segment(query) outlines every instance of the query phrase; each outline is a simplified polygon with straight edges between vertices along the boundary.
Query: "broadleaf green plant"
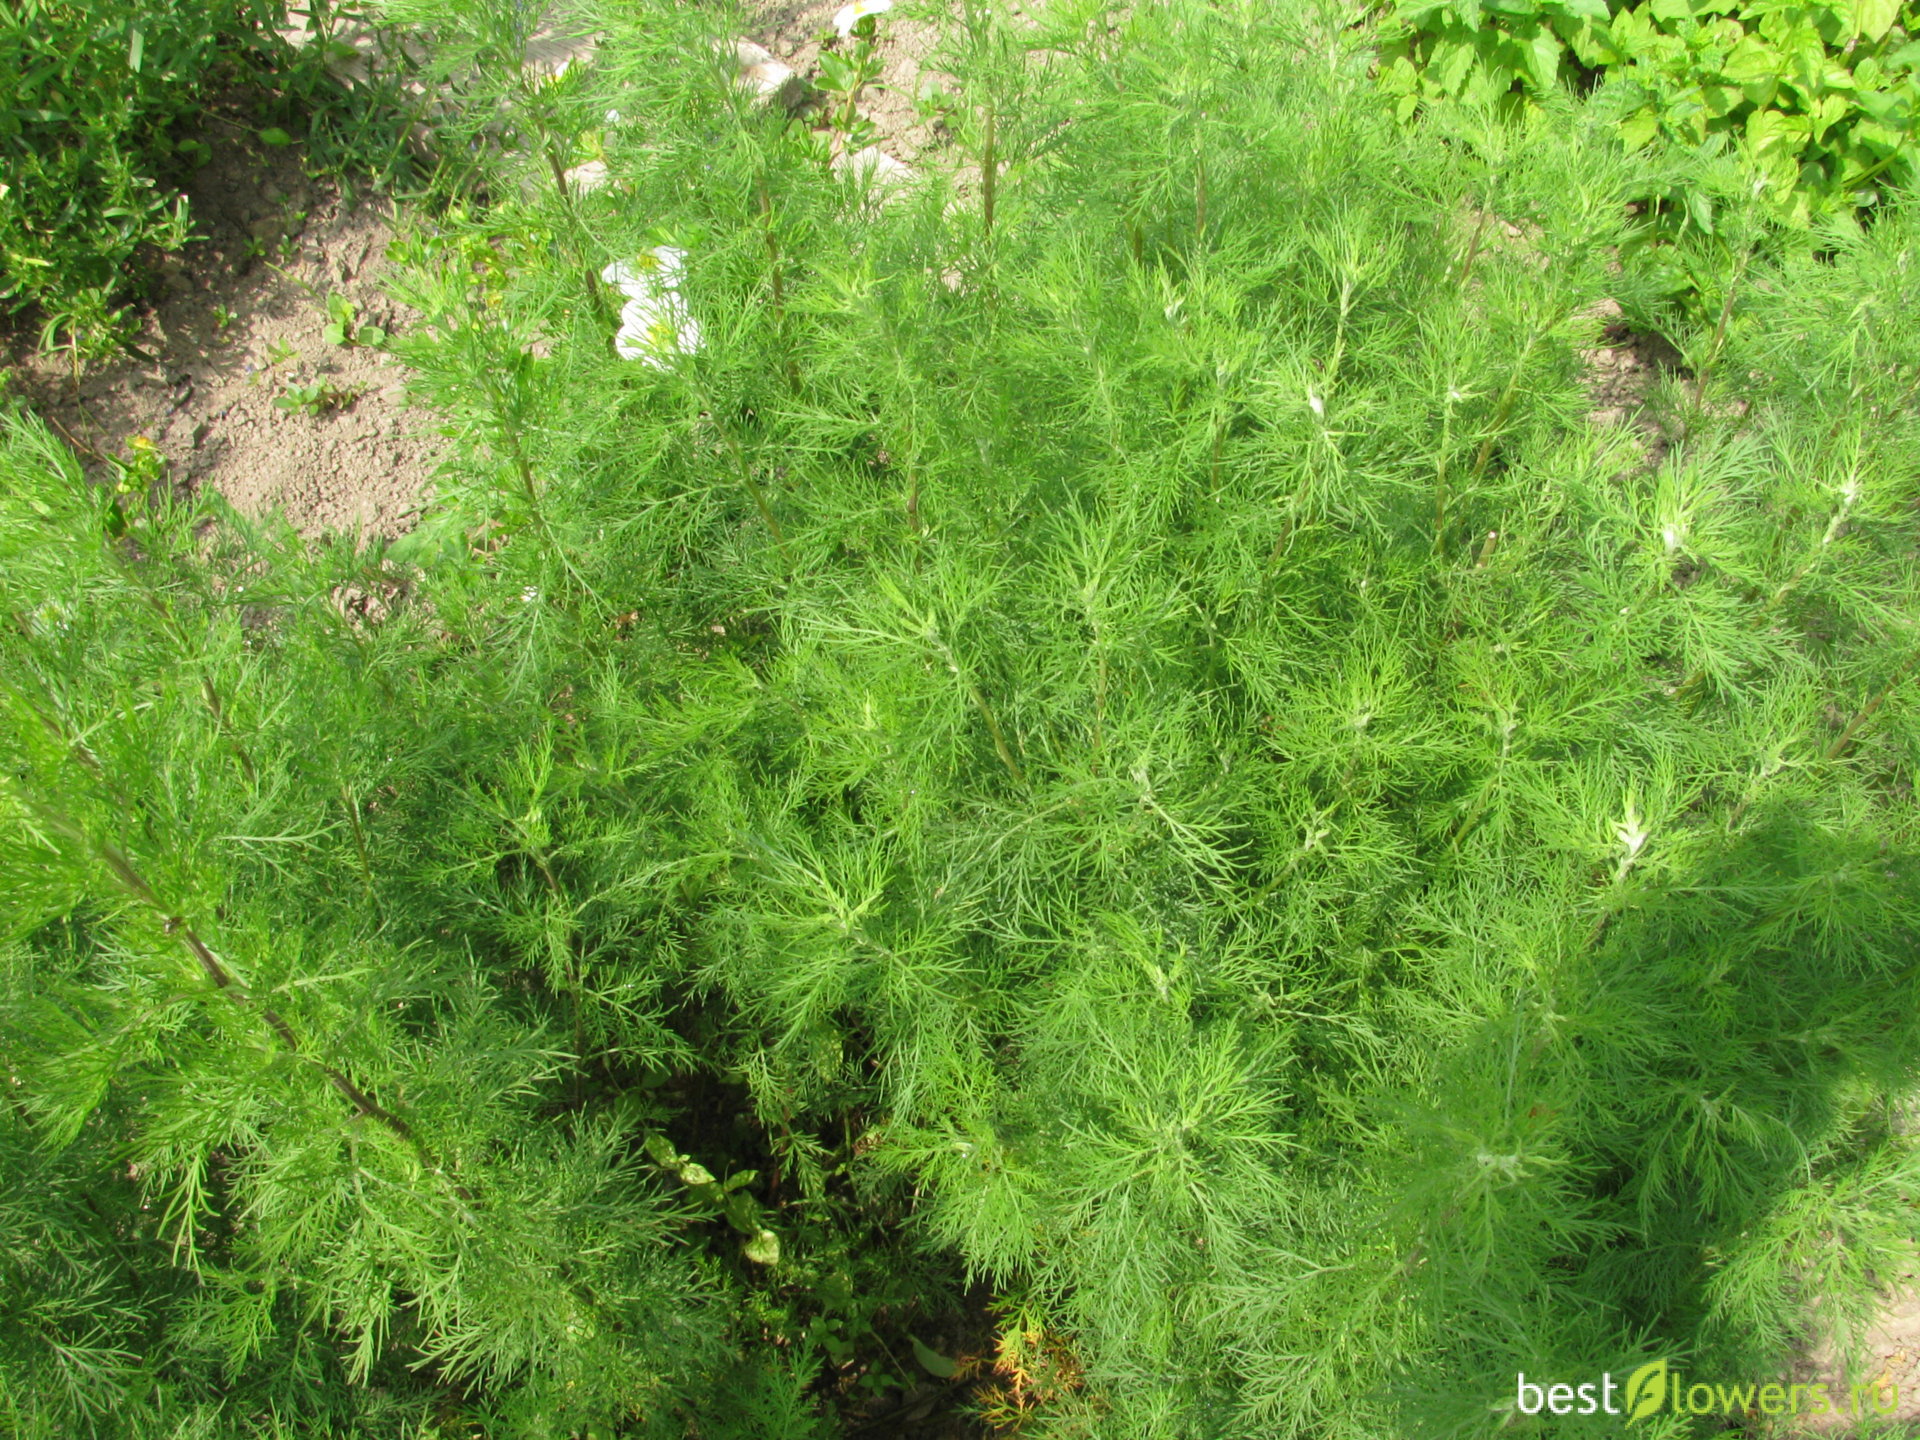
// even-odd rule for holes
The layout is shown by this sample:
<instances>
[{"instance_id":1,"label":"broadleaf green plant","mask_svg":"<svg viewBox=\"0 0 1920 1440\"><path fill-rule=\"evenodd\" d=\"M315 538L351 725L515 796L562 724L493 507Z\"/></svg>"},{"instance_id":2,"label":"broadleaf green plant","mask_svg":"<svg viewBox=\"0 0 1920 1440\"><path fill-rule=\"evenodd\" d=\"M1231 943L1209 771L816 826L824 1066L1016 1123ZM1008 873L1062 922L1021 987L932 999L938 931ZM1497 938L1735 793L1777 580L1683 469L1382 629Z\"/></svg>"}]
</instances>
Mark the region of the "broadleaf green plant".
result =
<instances>
[{"instance_id":1,"label":"broadleaf green plant","mask_svg":"<svg viewBox=\"0 0 1920 1440\"><path fill-rule=\"evenodd\" d=\"M1667 0L1625 4L1599 0L1397 0L1384 32L1380 81L1406 119L1426 100L1448 97L1515 110L1563 86L1604 82L1613 89L1619 135L1631 147L1661 140L1684 146L1718 146L1737 156L1776 213L1798 225L1876 203L1890 186L1911 178L1920 147L1914 121L1920 97L1920 10L1889 0L1825 4Z\"/></svg>"}]
</instances>

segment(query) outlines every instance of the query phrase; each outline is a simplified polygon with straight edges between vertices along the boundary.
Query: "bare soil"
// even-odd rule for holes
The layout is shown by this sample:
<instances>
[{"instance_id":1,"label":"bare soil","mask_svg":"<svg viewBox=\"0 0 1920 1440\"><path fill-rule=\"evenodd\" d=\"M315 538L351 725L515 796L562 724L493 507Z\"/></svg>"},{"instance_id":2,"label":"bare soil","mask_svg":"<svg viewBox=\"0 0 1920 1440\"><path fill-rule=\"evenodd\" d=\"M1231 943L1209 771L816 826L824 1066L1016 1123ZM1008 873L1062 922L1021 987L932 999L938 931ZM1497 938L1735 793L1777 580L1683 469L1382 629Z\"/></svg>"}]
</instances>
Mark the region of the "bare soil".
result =
<instances>
[{"instance_id":1,"label":"bare soil","mask_svg":"<svg viewBox=\"0 0 1920 1440\"><path fill-rule=\"evenodd\" d=\"M877 52L882 64L881 78L862 93L858 109L879 131L878 147L908 165L942 140L938 124L923 115L919 102L947 79L927 65L940 39L939 26L890 14L879 28ZM832 18L844 0L762 0L748 8L749 23L742 37L760 44L804 80L814 79L822 49L834 36Z\"/></svg>"},{"instance_id":2,"label":"bare soil","mask_svg":"<svg viewBox=\"0 0 1920 1440\"><path fill-rule=\"evenodd\" d=\"M32 354L29 336L12 336L6 358L10 386L67 437L89 466L104 474L136 437L146 436L166 459L169 478L184 489L211 484L242 510L259 515L277 506L301 532L356 531L369 536L400 533L421 504L439 443L424 416L405 410L400 364L376 348L330 344L323 336L326 296L338 293L357 306L359 322L403 334L409 321L382 292L391 212L385 201L361 199L303 173L297 153L267 148L212 115L201 136L214 152L187 190L198 241L161 265L157 295L131 355L74 371L65 353ZM274 403L293 386L324 382L339 400L317 413L289 412Z\"/></svg>"},{"instance_id":3,"label":"bare soil","mask_svg":"<svg viewBox=\"0 0 1920 1440\"><path fill-rule=\"evenodd\" d=\"M1808 1347L1791 1378L1793 1383L1824 1383L1835 1404L1847 1406L1847 1413L1797 1417L1776 1430L1780 1436L1920 1436L1920 1255L1885 1287L1877 1314L1853 1357L1846 1356L1829 1336Z\"/></svg>"},{"instance_id":4,"label":"bare soil","mask_svg":"<svg viewBox=\"0 0 1920 1440\"><path fill-rule=\"evenodd\" d=\"M1662 336L1634 330L1621 319L1618 305L1608 302L1597 315L1604 323L1600 346L1584 352L1585 378L1592 407L1588 421L1599 426L1632 425L1638 432L1651 461L1658 461L1667 447L1668 437L1647 410L1662 379L1680 374L1684 365L1680 353Z\"/></svg>"}]
</instances>

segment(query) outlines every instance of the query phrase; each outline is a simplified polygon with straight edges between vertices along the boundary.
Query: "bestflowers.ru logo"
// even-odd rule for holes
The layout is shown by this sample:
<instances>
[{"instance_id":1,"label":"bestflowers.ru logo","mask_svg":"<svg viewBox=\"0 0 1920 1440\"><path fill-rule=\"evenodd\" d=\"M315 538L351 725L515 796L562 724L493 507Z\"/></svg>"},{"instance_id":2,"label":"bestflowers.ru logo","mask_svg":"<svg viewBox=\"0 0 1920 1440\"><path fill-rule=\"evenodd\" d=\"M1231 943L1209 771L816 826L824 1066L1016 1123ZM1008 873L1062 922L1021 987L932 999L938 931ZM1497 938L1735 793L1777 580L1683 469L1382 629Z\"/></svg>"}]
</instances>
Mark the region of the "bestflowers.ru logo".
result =
<instances>
[{"instance_id":1,"label":"bestflowers.ru logo","mask_svg":"<svg viewBox=\"0 0 1920 1440\"><path fill-rule=\"evenodd\" d=\"M1627 1426L1661 1413L1729 1416L1751 1414L1813 1416L1833 1414L1854 1416L1895 1414L1898 1408L1898 1389L1891 1381L1854 1385L1849 1392L1825 1383L1783 1384L1735 1384L1691 1382L1663 1358L1634 1369L1621 1384L1612 1372L1604 1372L1598 1380L1570 1383L1529 1380L1523 1371L1517 1377L1517 1409L1526 1415L1619 1415Z\"/></svg>"}]
</instances>

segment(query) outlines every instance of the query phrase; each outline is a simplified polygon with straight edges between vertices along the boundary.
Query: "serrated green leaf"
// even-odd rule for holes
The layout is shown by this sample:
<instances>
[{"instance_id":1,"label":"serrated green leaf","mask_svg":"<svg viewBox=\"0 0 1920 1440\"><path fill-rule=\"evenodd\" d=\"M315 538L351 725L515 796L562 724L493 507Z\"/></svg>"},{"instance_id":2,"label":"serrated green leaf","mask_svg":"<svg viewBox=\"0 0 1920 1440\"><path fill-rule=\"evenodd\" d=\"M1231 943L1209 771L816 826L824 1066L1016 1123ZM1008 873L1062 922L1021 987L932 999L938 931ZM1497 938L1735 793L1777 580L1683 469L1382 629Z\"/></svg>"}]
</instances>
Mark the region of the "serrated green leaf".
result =
<instances>
[{"instance_id":1,"label":"serrated green leaf","mask_svg":"<svg viewBox=\"0 0 1920 1440\"><path fill-rule=\"evenodd\" d=\"M1429 64L1429 72L1446 93L1457 95L1462 91L1478 57L1475 47L1457 40L1443 39L1436 45Z\"/></svg>"},{"instance_id":2,"label":"serrated green leaf","mask_svg":"<svg viewBox=\"0 0 1920 1440\"><path fill-rule=\"evenodd\" d=\"M1861 120L1852 127L1850 137L1855 144L1865 149L1879 159L1896 153L1901 147L1904 138L1902 134L1872 120Z\"/></svg>"},{"instance_id":3,"label":"serrated green leaf","mask_svg":"<svg viewBox=\"0 0 1920 1440\"><path fill-rule=\"evenodd\" d=\"M1743 85L1777 77L1783 70L1780 54L1756 35L1749 34L1734 46L1722 69L1723 75L1734 84Z\"/></svg>"},{"instance_id":4,"label":"serrated green leaf","mask_svg":"<svg viewBox=\"0 0 1920 1440\"><path fill-rule=\"evenodd\" d=\"M1701 93L1708 115L1716 120L1722 118L1741 102L1742 94L1738 89L1728 86L1706 85L1701 87Z\"/></svg>"},{"instance_id":5,"label":"serrated green leaf","mask_svg":"<svg viewBox=\"0 0 1920 1440\"><path fill-rule=\"evenodd\" d=\"M666 1137L658 1132L653 1132L646 1136L643 1146L649 1157L662 1167L670 1169L677 1167L681 1158L676 1149Z\"/></svg>"},{"instance_id":6,"label":"serrated green leaf","mask_svg":"<svg viewBox=\"0 0 1920 1440\"><path fill-rule=\"evenodd\" d=\"M1612 47L1626 60L1638 59L1652 50L1653 34L1650 22L1639 10L1627 9L1614 16L1608 26L1608 40Z\"/></svg>"},{"instance_id":7,"label":"serrated green leaf","mask_svg":"<svg viewBox=\"0 0 1920 1440\"><path fill-rule=\"evenodd\" d=\"M1658 133L1659 125L1657 114L1650 108L1637 111L1619 122L1618 132L1623 143L1630 149L1639 149L1650 143Z\"/></svg>"},{"instance_id":8,"label":"serrated green leaf","mask_svg":"<svg viewBox=\"0 0 1920 1440\"><path fill-rule=\"evenodd\" d=\"M1910 106L1906 97L1896 92L1880 91L1868 91L1856 96L1856 103L1859 110L1872 120L1893 130L1899 131L1907 129Z\"/></svg>"},{"instance_id":9,"label":"serrated green leaf","mask_svg":"<svg viewBox=\"0 0 1920 1440\"><path fill-rule=\"evenodd\" d=\"M1411 59L1401 55L1382 68L1379 78L1379 84L1385 93L1395 96L1405 96L1418 94L1419 78L1418 71Z\"/></svg>"},{"instance_id":10,"label":"serrated green leaf","mask_svg":"<svg viewBox=\"0 0 1920 1440\"><path fill-rule=\"evenodd\" d=\"M740 1232L751 1236L758 1233L760 1207L752 1195L744 1191L735 1191L726 1195L722 1208L727 1220Z\"/></svg>"},{"instance_id":11,"label":"serrated green leaf","mask_svg":"<svg viewBox=\"0 0 1920 1440\"><path fill-rule=\"evenodd\" d=\"M1689 220L1702 234L1713 235L1715 214L1712 197L1702 189L1695 187L1686 192L1685 202Z\"/></svg>"},{"instance_id":12,"label":"serrated green leaf","mask_svg":"<svg viewBox=\"0 0 1920 1440\"><path fill-rule=\"evenodd\" d=\"M1817 143L1824 139L1826 132L1852 109L1847 96L1840 95L1827 95L1809 117L1812 140Z\"/></svg>"},{"instance_id":13,"label":"serrated green leaf","mask_svg":"<svg viewBox=\"0 0 1920 1440\"><path fill-rule=\"evenodd\" d=\"M1541 27L1530 39L1525 48L1528 70L1535 85L1541 92L1551 90L1557 82L1563 47L1558 38L1547 28Z\"/></svg>"}]
</instances>

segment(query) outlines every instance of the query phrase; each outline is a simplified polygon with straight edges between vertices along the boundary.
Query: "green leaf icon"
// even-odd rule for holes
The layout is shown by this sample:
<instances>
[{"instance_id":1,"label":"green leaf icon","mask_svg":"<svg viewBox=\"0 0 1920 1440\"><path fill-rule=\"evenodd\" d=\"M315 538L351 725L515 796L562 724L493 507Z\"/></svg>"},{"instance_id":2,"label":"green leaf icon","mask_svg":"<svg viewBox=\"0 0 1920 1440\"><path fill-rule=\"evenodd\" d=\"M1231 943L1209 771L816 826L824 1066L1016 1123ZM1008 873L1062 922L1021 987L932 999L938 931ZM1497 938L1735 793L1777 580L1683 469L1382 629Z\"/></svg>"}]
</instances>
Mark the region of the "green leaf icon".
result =
<instances>
[{"instance_id":1,"label":"green leaf icon","mask_svg":"<svg viewBox=\"0 0 1920 1440\"><path fill-rule=\"evenodd\" d=\"M1659 1411L1665 1401L1668 1387L1668 1361L1662 1359L1639 1367L1629 1376L1624 1393L1627 1426Z\"/></svg>"}]
</instances>

